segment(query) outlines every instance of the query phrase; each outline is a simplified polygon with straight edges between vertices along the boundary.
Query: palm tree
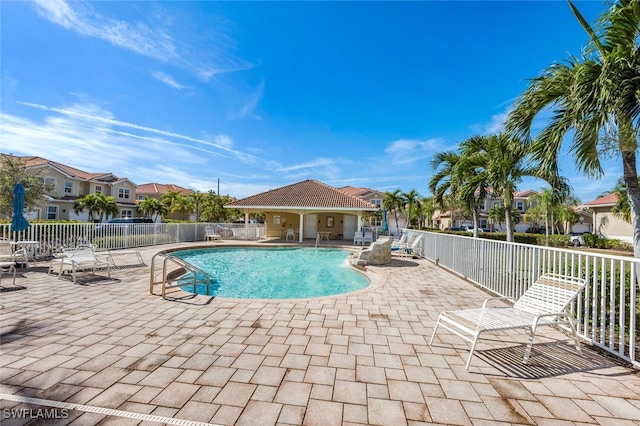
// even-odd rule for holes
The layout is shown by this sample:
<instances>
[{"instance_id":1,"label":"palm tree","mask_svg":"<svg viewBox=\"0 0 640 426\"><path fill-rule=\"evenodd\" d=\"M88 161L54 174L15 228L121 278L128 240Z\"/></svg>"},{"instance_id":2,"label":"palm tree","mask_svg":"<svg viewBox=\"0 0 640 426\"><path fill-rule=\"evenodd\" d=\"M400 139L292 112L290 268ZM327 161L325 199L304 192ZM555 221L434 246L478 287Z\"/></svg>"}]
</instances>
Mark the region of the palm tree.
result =
<instances>
[{"instance_id":1,"label":"palm tree","mask_svg":"<svg viewBox=\"0 0 640 426\"><path fill-rule=\"evenodd\" d=\"M161 201L167 205L169 211L174 211L172 207L174 203L181 195L179 191L168 191L161 196Z\"/></svg>"},{"instance_id":2,"label":"palm tree","mask_svg":"<svg viewBox=\"0 0 640 426\"><path fill-rule=\"evenodd\" d=\"M496 198L502 198L505 213L506 235L506 241L514 242L514 231L513 208L514 194L523 177L530 176L544 179L555 183L559 187L564 184L560 178L549 174L546 170L524 164L527 153L525 146L510 138L505 134L500 134L474 138L468 142L473 147L468 149L474 153L464 158L465 169L474 169L480 180L487 188L491 188L491 195Z\"/></svg>"},{"instance_id":3,"label":"palm tree","mask_svg":"<svg viewBox=\"0 0 640 426\"><path fill-rule=\"evenodd\" d=\"M421 216L424 220L424 223L421 219L421 226L429 227L433 227L433 216L436 210L436 207L434 202L433 197L426 197L421 199L420 204L421 208L420 209Z\"/></svg>"},{"instance_id":4,"label":"palm tree","mask_svg":"<svg viewBox=\"0 0 640 426\"><path fill-rule=\"evenodd\" d=\"M405 210L407 213L407 227L411 227L414 210L414 206L419 207L419 193L414 188L408 192L404 192L399 195L402 197Z\"/></svg>"},{"instance_id":5,"label":"palm tree","mask_svg":"<svg viewBox=\"0 0 640 426\"><path fill-rule=\"evenodd\" d=\"M570 129L575 131L570 149L580 170L588 176L601 177L604 173L601 163L601 155L618 154L622 160L623 172L634 231L634 257L640 257L640 192L636 162L636 151L638 147L638 118L640 114L640 47L640 0L618 0L599 19L595 31L570 0L569 5L578 20L591 39L581 58L572 57L564 64L553 64L543 72L541 76L534 79L517 101L507 120L507 130L523 140L530 140L532 123L535 117L549 106L553 107L553 115L548 125L537 136L532 144L533 152L544 168L557 170L564 136Z\"/></svg>"},{"instance_id":6,"label":"palm tree","mask_svg":"<svg viewBox=\"0 0 640 426\"><path fill-rule=\"evenodd\" d=\"M496 222L499 224L501 229L503 224L505 220L505 208L498 204L496 204L489 210L488 214L488 218Z\"/></svg>"},{"instance_id":7,"label":"palm tree","mask_svg":"<svg viewBox=\"0 0 640 426\"><path fill-rule=\"evenodd\" d=\"M398 212L403 210L404 203L403 199L400 193L400 189L397 189L392 192L385 192L383 196L382 204L383 208L389 212L393 211L396 224L396 230L399 231L398 218Z\"/></svg>"},{"instance_id":8,"label":"palm tree","mask_svg":"<svg viewBox=\"0 0 640 426\"><path fill-rule=\"evenodd\" d=\"M83 197L76 200L73 207L75 213L78 214L85 210L88 212L90 221L95 222L95 214L99 214L100 206L100 196L105 197L101 194L93 193L92 194L88 194Z\"/></svg>"},{"instance_id":9,"label":"palm tree","mask_svg":"<svg viewBox=\"0 0 640 426\"><path fill-rule=\"evenodd\" d=\"M205 196L205 194L195 191L197 192L195 192L191 194L191 198L195 207L196 218L196 222L200 222L200 214L201 206L204 200Z\"/></svg>"},{"instance_id":10,"label":"palm tree","mask_svg":"<svg viewBox=\"0 0 640 426\"><path fill-rule=\"evenodd\" d=\"M172 200L170 210L172 212L178 211L182 213L182 219L186 221L186 214L192 212L195 206L193 200L188 196L178 196Z\"/></svg>"},{"instance_id":11,"label":"palm tree","mask_svg":"<svg viewBox=\"0 0 640 426\"><path fill-rule=\"evenodd\" d=\"M118 214L119 210L117 203L114 197L105 195L100 193L95 193L93 194L89 194L77 200L74 204L74 211L78 213L85 210L88 210L91 220L95 221L94 217L95 213L99 215L99 222L103 221L104 217L109 218L109 216L114 216Z\"/></svg>"},{"instance_id":12,"label":"palm tree","mask_svg":"<svg viewBox=\"0 0 640 426\"><path fill-rule=\"evenodd\" d=\"M155 222L158 215L163 216L169 211L167 205L160 200L155 198L150 198L146 196L143 200L138 203L138 211L143 215L151 217Z\"/></svg>"}]
</instances>

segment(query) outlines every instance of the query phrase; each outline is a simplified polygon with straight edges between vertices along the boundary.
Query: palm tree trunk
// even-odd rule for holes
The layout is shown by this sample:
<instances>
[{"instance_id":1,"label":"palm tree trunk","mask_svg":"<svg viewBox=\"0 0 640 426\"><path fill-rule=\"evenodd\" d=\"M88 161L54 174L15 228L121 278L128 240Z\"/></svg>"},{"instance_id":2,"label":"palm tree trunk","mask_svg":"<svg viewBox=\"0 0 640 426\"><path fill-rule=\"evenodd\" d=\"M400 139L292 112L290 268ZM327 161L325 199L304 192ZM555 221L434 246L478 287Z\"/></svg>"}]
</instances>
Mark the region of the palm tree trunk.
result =
<instances>
[{"instance_id":1,"label":"palm tree trunk","mask_svg":"<svg viewBox=\"0 0 640 426\"><path fill-rule=\"evenodd\" d=\"M473 234L473 238L477 238L479 237L479 233L478 229L479 225L479 221L478 212L477 208L474 208L472 211L474 227Z\"/></svg>"}]
</instances>

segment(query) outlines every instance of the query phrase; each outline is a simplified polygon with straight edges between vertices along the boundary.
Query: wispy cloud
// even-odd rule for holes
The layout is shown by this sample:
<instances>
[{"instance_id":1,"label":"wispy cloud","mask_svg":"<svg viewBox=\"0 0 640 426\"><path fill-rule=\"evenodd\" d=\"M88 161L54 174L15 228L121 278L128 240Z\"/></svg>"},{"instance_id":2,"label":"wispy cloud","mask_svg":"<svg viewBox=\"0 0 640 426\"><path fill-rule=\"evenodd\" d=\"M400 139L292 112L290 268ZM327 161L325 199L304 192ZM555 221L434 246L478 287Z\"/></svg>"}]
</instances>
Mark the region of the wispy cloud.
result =
<instances>
[{"instance_id":1,"label":"wispy cloud","mask_svg":"<svg viewBox=\"0 0 640 426\"><path fill-rule=\"evenodd\" d=\"M201 139L116 120L110 112L94 104L87 103L74 105L63 108L50 108L40 105L25 103L21 104L45 111L46 115L40 120L28 119L0 112L0 133L2 137L2 152L20 155L37 155L91 172L111 172L139 183L154 181L166 183L170 182L202 191L214 189L216 178L221 177L229 189L234 182L252 180L252 175L259 185L248 185L260 190L271 178L269 171L277 163L233 149L233 141L229 136L220 134ZM243 175L237 168L243 161L245 169L250 170L249 166L257 166L256 170ZM226 192L237 196L246 193ZM256 177L263 170L265 175ZM207 174L202 170L211 170Z\"/></svg>"},{"instance_id":2,"label":"wispy cloud","mask_svg":"<svg viewBox=\"0 0 640 426\"><path fill-rule=\"evenodd\" d=\"M444 149L444 140L439 138L434 138L425 140L409 139L402 139L394 141L388 146L385 149L385 153L389 156L389 160L395 165L409 165L433 156L434 153L443 149Z\"/></svg>"},{"instance_id":3,"label":"wispy cloud","mask_svg":"<svg viewBox=\"0 0 640 426\"><path fill-rule=\"evenodd\" d=\"M189 136L141 125L114 119L111 114L106 111L100 110L96 113L98 106L81 106L70 108L64 108L50 107L40 104L21 102L20 104L34 108L59 114L65 116L74 118L85 125L89 125L103 128L106 131L112 131L111 126L116 127L132 129L146 132L171 138L194 143L205 147L209 153L234 159L251 164L264 163L269 163L265 159L233 149L229 148L231 138L225 135L218 135L214 142ZM217 150L211 150L212 147Z\"/></svg>"},{"instance_id":4,"label":"wispy cloud","mask_svg":"<svg viewBox=\"0 0 640 426\"><path fill-rule=\"evenodd\" d=\"M148 3L153 10L145 14L145 21L131 22L103 15L97 11L90 2L82 1L48 0L32 0L39 15L47 20L84 36L100 39L120 48L167 63L172 63L190 70L199 80L208 81L216 75L250 69L255 65L235 55L235 41L228 33L228 25L224 19L212 17L208 21L211 26L201 30L194 28L192 22L179 22L182 16L177 16L155 4ZM208 46L204 50L198 46ZM189 32L184 28L192 28Z\"/></svg>"},{"instance_id":5,"label":"wispy cloud","mask_svg":"<svg viewBox=\"0 0 640 426\"><path fill-rule=\"evenodd\" d=\"M171 76L162 72L157 71L157 72L152 73L153 77L160 81L161 82L177 90L182 90L188 87L179 83Z\"/></svg>"},{"instance_id":6,"label":"wispy cloud","mask_svg":"<svg viewBox=\"0 0 640 426\"><path fill-rule=\"evenodd\" d=\"M136 53L163 61L175 60L179 57L173 38L167 31L157 24L152 27L144 23L136 23L132 24L124 21L111 18L96 13L89 3L81 1L67 2L63 0L33 0L40 16L63 27L85 36L101 39L119 47L132 51Z\"/></svg>"},{"instance_id":7,"label":"wispy cloud","mask_svg":"<svg viewBox=\"0 0 640 426\"><path fill-rule=\"evenodd\" d=\"M250 95L245 103L241 107L238 113L238 118L243 118L249 116L254 117L252 118L260 119L260 116L254 114L255 110L262 98L264 93L265 83L263 79L254 92Z\"/></svg>"},{"instance_id":8,"label":"wispy cloud","mask_svg":"<svg viewBox=\"0 0 640 426\"><path fill-rule=\"evenodd\" d=\"M501 133L504 129L505 121L508 115L507 110L505 112L498 114L492 116L490 121L487 123L478 124L471 126L471 129L474 133L482 135L489 135Z\"/></svg>"},{"instance_id":9,"label":"wispy cloud","mask_svg":"<svg viewBox=\"0 0 640 426\"><path fill-rule=\"evenodd\" d=\"M311 178L316 179L320 178L325 179L336 179L339 175L341 171L340 164L345 164L347 160L339 159L333 159L321 157L307 162L277 168L275 172L286 174L289 179L300 179Z\"/></svg>"}]
</instances>

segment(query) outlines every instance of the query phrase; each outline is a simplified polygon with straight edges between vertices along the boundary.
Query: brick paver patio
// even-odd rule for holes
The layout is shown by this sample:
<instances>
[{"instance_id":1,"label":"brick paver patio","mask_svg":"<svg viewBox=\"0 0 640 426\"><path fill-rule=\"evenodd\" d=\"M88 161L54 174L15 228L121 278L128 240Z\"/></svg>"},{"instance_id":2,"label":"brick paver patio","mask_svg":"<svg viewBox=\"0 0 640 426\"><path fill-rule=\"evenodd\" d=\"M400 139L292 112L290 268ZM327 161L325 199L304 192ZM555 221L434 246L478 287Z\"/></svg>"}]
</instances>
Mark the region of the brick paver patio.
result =
<instances>
[{"instance_id":1,"label":"brick paver patio","mask_svg":"<svg viewBox=\"0 0 640 426\"><path fill-rule=\"evenodd\" d=\"M537 338L528 366L521 362L527 335L516 331L493 334L482 340L468 372L464 368L469 344L443 330L430 348L427 343L441 310L478 306L487 294L425 260L398 259L388 266L370 267L386 280L383 285L347 295L308 300L260 301L214 299L202 296L169 301L149 294L149 262L158 247L141 249L146 265L115 270L112 281L82 274L78 284L47 274L47 263L23 270L14 287L5 273L0 290L0 420L3 425L41 424L82 425L122 424L317 425L360 424L386 425L451 424L457 425L486 424L573 424L640 425L640 373L583 345L583 356L576 355L569 339L559 331L546 328Z\"/></svg>"}]
</instances>

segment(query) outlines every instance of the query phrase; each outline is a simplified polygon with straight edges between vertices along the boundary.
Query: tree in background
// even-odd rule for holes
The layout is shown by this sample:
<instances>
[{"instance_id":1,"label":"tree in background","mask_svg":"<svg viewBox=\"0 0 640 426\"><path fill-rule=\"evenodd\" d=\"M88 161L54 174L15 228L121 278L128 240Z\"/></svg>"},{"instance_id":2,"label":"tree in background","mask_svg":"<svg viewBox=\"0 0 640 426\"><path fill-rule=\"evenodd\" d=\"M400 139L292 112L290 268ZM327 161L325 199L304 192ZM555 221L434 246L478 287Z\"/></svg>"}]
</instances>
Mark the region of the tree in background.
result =
<instances>
[{"instance_id":1,"label":"tree in background","mask_svg":"<svg viewBox=\"0 0 640 426\"><path fill-rule=\"evenodd\" d=\"M181 212L183 221L187 219L186 215L191 213L195 209L195 204L191 196L185 196L179 195L172 200L170 210L172 212Z\"/></svg>"},{"instance_id":2,"label":"tree in background","mask_svg":"<svg viewBox=\"0 0 640 426\"><path fill-rule=\"evenodd\" d=\"M93 194L89 194L75 201L74 206L74 212L79 213L85 210L89 211L90 219L95 221L94 214L98 214L99 216L98 222L103 222L104 218L114 217L120 212L115 198L111 196L106 196L100 193L95 193Z\"/></svg>"},{"instance_id":3,"label":"tree in background","mask_svg":"<svg viewBox=\"0 0 640 426\"><path fill-rule=\"evenodd\" d=\"M13 216L13 201L14 197L13 190L16 184L20 182L24 187L26 192L25 197L25 211L29 211L33 210L46 194L54 191L54 185L46 183L40 170L27 169L25 161L12 155L1 154L0 157L0 213L8 217Z\"/></svg>"},{"instance_id":4,"label":"tree in background","mask_svg":"<svg viewBox=\"0 0 640 426\"><path fill-rule=\"evenodd\" d=\"M404 209L407 213L407 227L413 227L413 218L415 217L417 222L419 206L420 206L420 196L417 190L413 189L408 192L404 192L399 195L402 199Z\"/></svg>"},{"instance_id":5,"label":"tree in background","mask_svg":"<svg viewBox=\"0 0 640 426\"><path fill-rule=\"evenodd\" d=\"M382 203L382 207L389 212L393 212L396 225L396 230L400 231L399 230L398 219L398 213L402 211L404 205L404 201L400 193L400 189L397 189L389 193L388 191L384 193Z\"/></svg>"},{"instance_id":6,"label":"tree in background","mask_svg":"<svg viewBox=\"0 0 640 426\"><path fill-rule=\"evenodd\" d=\"M420 210L419 208L420 216L420 227L434 227L433 219L436 209L433 197L425 197L420 200Z\"/></svg>"},{"instance_id":7,"label":"tree in background","mask_svg":"<svg viewBox=\"0 0 640 426\"><path fill-rule=\"evenodd\" d=\"M192 192L191 197L195 210L196 218L196 222L200 222L200 212L203 201L207 194L205 194L197 191L193 193Z\"/></svg>"},{"instance_id":8,"label":"tree in background","mask_svg":"<svg viewBox=\"0 0 640 426\"><path fill-rule=\"evenodd\" d=\"M143 215L151 218L155 222L158 216L163 217L169 212L168 206L160 200L155 198L149 198L147 195L143 200L139 202L137 207L139 212Z\"/></svg>"},{"instance_id":9,"label":"tree in background","mask_svg":"<svg viewBox=\"0 0 640 426\"><path fill-rule=\"evenodd\" d=\"M543 72L541 76L534 79L517 101L507 120L507 130L522 140L530 141L533 119L551 106L552 112L548 125L538 133L532 143L532 151L543 168L557 170L565 134L570 130L575 131L570 148L579 169L586 175L598 178L604 175L601 163L601 157L615 155L621 157L633 229L634 257L640 257L640 191L636 161L639 134L640 96L640 6L639 0L620 0L611 3L611 7L599 18L595 29L591 27L570 0L569 5L590 39L581 58L571 57L564 63L554 63Z\"/></svg>"}]
</instances>

